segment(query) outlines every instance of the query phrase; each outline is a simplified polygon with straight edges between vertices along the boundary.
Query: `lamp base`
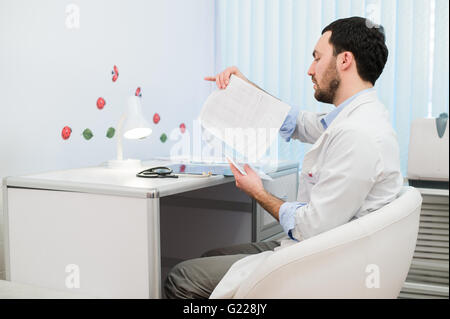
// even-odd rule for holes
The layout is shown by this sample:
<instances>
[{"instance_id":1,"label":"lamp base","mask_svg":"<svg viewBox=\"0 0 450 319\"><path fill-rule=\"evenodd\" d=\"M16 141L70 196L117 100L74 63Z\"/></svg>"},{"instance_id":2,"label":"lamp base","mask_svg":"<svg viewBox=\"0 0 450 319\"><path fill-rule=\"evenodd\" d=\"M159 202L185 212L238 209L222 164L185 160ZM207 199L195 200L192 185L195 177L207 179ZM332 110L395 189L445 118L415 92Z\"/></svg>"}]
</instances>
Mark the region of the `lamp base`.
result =
<instances>
[{"instance_id":1,"label":"lamp base","mask_svg":"<svg viewBox=\"0 0 450 319\"><path fill-rule=\"evenodd\" d=\"M109 168L116 169L130 169L128 168L139 169L141 166L141 160L135 159L128 159L124 160L110 160L106 162L106 166Z\"/></svg>"}]
</instances>

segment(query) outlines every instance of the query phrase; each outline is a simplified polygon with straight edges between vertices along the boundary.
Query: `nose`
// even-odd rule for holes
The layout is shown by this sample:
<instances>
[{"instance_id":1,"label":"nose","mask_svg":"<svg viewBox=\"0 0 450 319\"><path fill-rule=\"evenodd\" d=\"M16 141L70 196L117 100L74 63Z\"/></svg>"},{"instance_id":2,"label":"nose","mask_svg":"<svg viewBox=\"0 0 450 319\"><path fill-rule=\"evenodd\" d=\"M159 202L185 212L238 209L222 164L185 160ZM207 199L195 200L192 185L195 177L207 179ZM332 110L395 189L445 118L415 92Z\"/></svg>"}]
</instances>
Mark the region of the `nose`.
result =
<instances>
[{"instance_id":1,"label":"nose","mask_svg":"<svg viewBox=\"0 0 450 319\"><path fill-rule=\"evenodd\" d=\"M310 66L307 73L309 76L313 76L315 74L314 61L313 61Z\"/></svg>"}]
</instances>

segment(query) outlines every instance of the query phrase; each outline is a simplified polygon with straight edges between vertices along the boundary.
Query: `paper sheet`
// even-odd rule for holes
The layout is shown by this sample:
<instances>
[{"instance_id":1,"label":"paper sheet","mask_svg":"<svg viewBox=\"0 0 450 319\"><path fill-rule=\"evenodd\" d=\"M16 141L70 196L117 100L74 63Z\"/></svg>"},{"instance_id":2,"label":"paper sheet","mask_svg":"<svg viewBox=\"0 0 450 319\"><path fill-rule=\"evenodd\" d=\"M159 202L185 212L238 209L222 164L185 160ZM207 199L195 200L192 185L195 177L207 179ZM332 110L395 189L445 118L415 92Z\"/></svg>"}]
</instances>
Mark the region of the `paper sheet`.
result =
<instances>
[{"instance_id":1,"label":"paper sheet","mask_svg":"<svg viewBox=\"0 0 450 319\"><path fill-rule=\"evenodd\" d=\"M291 107L287 104L275 98L245 81L233 75L226 89L214 91L207 99L204 104L199 117L201 125L212 134L235 150L249 162L256 162L265 154L267 150L277 137L279 130L285 119Z\"/></svg>"}]
</instances>

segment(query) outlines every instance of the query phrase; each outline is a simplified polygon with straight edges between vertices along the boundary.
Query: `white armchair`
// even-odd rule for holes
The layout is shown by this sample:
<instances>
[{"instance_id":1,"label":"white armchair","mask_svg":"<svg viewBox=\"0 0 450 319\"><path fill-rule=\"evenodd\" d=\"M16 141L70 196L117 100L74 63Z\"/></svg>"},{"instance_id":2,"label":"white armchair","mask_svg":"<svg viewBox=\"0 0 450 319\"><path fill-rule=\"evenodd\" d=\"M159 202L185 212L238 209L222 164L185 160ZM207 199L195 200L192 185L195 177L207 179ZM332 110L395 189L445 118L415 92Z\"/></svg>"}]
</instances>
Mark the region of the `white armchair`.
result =
<instances>
[{"instance_id":1,"label":"white armchair","mask_svg":"<svg viewBox=\"0 0 450 319\"><path fill-rule=\"evenodd\" d=\"M384 207L363 217L299 243L274 252L241 284L233 298L396 298L399 294L410 267L417 239L422 198L418 190L411 187L404 187L398 198Z\"/></svg>"}]
</instances>

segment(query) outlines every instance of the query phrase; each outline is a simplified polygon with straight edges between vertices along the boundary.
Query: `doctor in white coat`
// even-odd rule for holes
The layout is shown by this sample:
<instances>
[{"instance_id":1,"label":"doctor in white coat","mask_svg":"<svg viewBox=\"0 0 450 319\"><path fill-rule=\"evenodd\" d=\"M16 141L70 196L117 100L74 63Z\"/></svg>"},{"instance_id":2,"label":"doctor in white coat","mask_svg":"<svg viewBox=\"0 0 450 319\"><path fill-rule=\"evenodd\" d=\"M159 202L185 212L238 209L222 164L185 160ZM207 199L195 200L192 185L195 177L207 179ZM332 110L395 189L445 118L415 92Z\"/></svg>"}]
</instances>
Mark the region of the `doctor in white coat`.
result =
<instances>
[{"instance_id":1,"label":"doctor in white coat","mask_svg":"<svg viewBox=\"0 0 450 319\"><path fill-rule=\"evenodd\" d=\"M395 199L403 183L399 161L399 150L396 134L391 126L388 112L377 96L374 84L382 72L388 56L383 27L376 28L364 18L355 17L335 21L325 28L313 51L313 61L308 71L314 85L315 97L318 101L332 104L336 107L331 113L317 113L302 111L297 115L289 114L279 133L287 140L293 138L313 145L304 157L299 182L297 202L285 202L266 191L260 178L247 164L244 168L248 175L243 175L231 164L237 187L253 198L279 221L287 235L281 242L241 245L207 253L205 257L186 261L174 267L166 280L165 291L167 297L180 298L231 298L242 281L273 251L301 241L334 228L378 209ZM220 89L225 89L232 74L249 81L236 67L231 67L216 76L204 78L215 82Z\"/></svg>"}]
</instances>

